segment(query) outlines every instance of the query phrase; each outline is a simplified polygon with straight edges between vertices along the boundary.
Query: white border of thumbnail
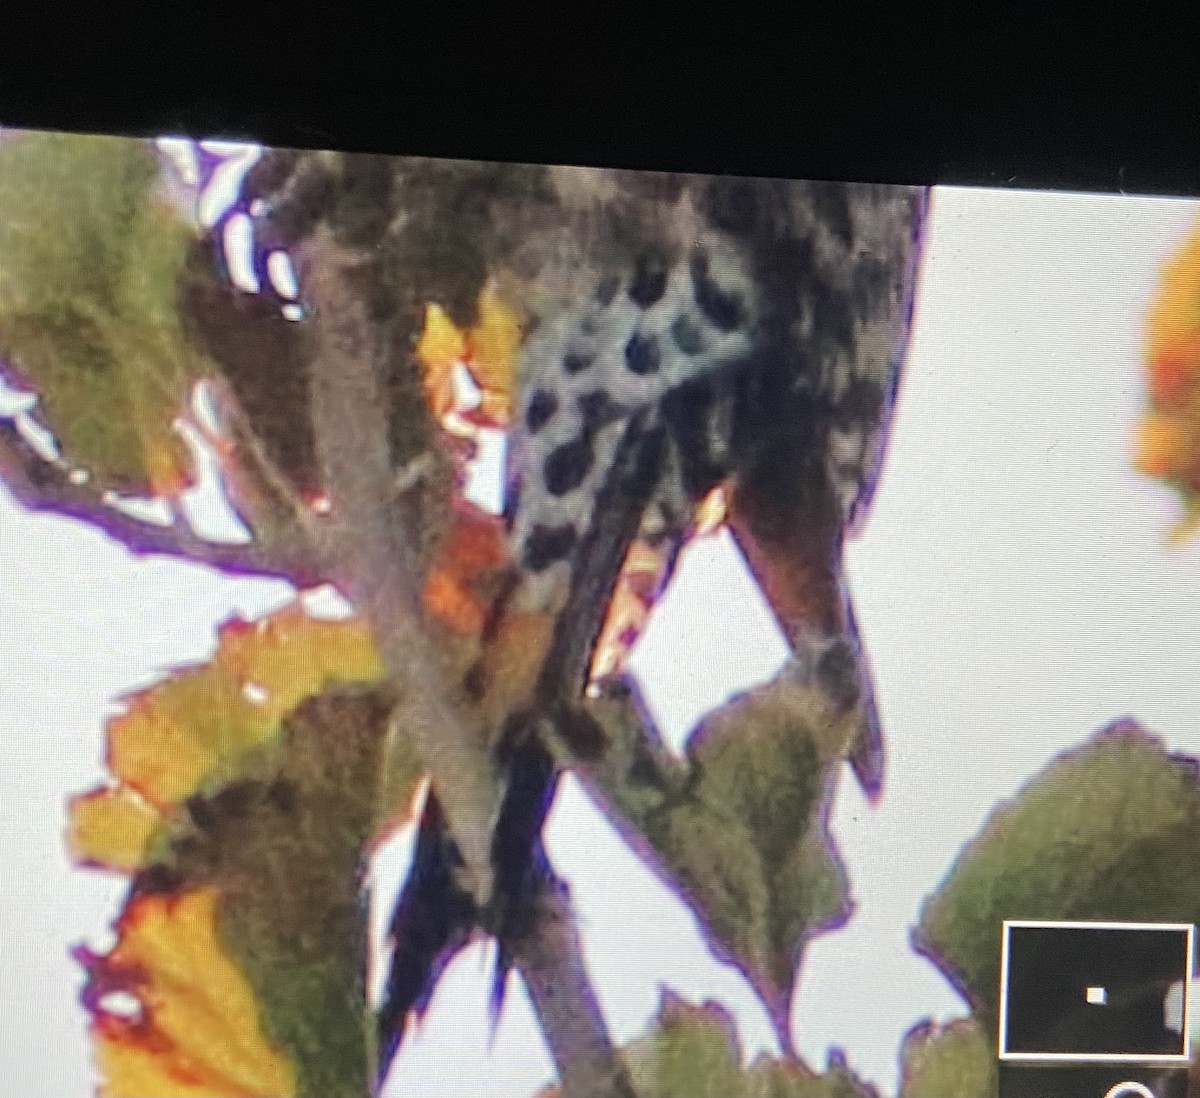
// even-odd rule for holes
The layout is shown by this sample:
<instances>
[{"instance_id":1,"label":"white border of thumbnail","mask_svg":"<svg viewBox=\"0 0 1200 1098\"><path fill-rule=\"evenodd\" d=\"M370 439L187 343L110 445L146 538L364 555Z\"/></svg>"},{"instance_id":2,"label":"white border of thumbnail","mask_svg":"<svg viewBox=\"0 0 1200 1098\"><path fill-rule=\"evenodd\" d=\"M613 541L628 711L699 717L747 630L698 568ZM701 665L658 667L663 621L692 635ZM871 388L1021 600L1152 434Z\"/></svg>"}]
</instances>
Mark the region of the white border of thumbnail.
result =
<instances>
[{"instance_id":1,"label":"white border of thumbnail","mask_svg":"<svg viewBox=\"0 0 1200 1098\"><path fill-rule=\"evenodd\" d=\"M999 1059L1003 1061L1108 1062L1189 1063L1191 1058L1190 1005L1190 984L1194 974L1194 924L1144 923L1026 920L1005 920L1002 925L999 1039ZM1116 930L1186 931L1186 978L1183 985L1183 1054L1177 1054L1041 1053L1006 1052L1009 951L1009 931L1011 927Z\"/></svg>"}]
</instances>

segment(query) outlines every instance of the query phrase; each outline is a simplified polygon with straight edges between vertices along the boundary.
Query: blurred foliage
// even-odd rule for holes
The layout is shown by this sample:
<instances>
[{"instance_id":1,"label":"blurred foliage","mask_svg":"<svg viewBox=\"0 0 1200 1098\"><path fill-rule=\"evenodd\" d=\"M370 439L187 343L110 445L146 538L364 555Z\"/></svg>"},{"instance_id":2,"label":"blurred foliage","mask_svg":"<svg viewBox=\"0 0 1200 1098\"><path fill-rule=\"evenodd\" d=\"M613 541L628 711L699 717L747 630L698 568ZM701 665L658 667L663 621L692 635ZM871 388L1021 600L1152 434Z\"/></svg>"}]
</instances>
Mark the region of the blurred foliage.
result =
<instances>
[{"instance_id":1,"label":"blurred foliage","mask_svg":"<svg viewBox=\"0 0 1200 1098\"><path fill-rule=\"evenodd\" d=\"M511 418L520 345L523 335L518 315L501 297L490 282L484 288L477 306L478 320L470 329L460 330L440 306L431 303L427 308L424 325L416 353L424 373L426 400L434 417L443 424L447 415L456 414L483 425L504 428ZM476 401L464 394L461 382L454 376L459 368L467 370L478 392Z\"/></svg>"},{"instance_id":2,"label":"blurred foliage","mask_svg":"<svg viewBox=\"0 0 1200 1098\"><path fill-rule=\"evenodd\" d=\"M67 463L84 466L98 485L138 494L176 492L191 481L187 450L171 424L184 406L190 382L206 373L207 362L182 335L175 286L194 231L161 192L159 166L150 143L131 139L24 132L7 138L0 146L0 356L35 384Z\"/></svg>"},{"instance_id":3,"label":"blurred foliage","mask_svg":"<svg viewBox=\"0 0 1200 1098\"><path fill-rule=\"evenodd\" d=\"M900 1054L902 1076L900 1098L987 1098L997 1091L997 1062L994 1049L974 1020L961 1019L941 1026L928 1022L920 1024L906 1035Z\"/></svg>"},{"instance_id":4,"label":"blurred foliage","mask_svg":"<svg viewBox=\"0 0 1200 1098\"><path fill-rule=\"evenodd\" d=\"M1196 852L1200 847L1200 768L1194 758L1168 754L1161 741L1129 720L1102 729L1081 746L1054 759L1016 797L993 811L980 834L963 848L946 878L922 908L916 943L963 993L991 1041L998 1018L1000 940L1004 919L1195 923L1200 920L1200 875L1196 871Z\"/></svg>"},{"instance_id":5,"label":"blurred foliage","mask_svg":"<svg viewBox=\"0 0 1200 1098\"><path fill-rule=\"evenodd\" d=\"M192 241L177 277L180 323L187 340L210 360L229 385L266 456L299 496L309 502L322 493L310 409L308 346L303 325L284 317L279 301L264 293L250 293L239 288L219 269L216 259L222 247L218 237L209 235ZM263 502L240 490L234 503L263 522Z\"/></svg>"},{"instance_id":6,"label":"blurred foliage","mask_svg":"<svg viewBox=\"0 0 1200 1098\"><path fill-rule=\"evenodd\" d=\"M1135 459L1138 470L1171 486L1179 494L1184 512L1172 535L1177 541L1194 531L1200 523L1200 230L1196 230L1162 270L1159 285L1150 309L1147 324L1146 372L1147 406L1138 430Z\"/></svg>"}]
</instances>

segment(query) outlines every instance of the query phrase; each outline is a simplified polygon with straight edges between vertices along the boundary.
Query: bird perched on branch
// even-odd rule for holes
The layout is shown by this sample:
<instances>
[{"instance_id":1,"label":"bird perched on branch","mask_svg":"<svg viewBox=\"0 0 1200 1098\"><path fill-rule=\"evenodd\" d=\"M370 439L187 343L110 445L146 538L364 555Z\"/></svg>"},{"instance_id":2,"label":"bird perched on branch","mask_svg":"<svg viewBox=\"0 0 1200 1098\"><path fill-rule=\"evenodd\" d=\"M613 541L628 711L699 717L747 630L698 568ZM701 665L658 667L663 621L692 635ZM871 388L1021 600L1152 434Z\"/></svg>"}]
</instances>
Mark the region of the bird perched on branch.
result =
<instances>
[{"instance_id":1,"label":"bird perched on branch","mask_svg":"<svg viewBox=\"0 0 1200 1098\"><path fill-rule=\"evenodd\" d=\"M420 368L432 318L464 339L458 358L478 386L473 414L509 435L503 518L459 511L458 526L472 546L488 543L487 567L463 568L451 580L439 556L456 552L452 535L428 558L440 602L479 634L462 688L488 714L499 766L507 768L509 790L496 834L497 896L489 913L464 905L445 869L449 844L441 814L427 810L416 866L397 904L397 936L437 891L447 924L400 941L380 1022L385 1070L412 1010L424 1003L440 956L465 942L464 924L474 919L501 937L502 954L519 935L523 896L550 878L538 838L557 772L547 736L582 754L604 748L587 740L588 721L571 719L605 649L604 669L632 632L614 592L639 568L643 605L660 592L687 537L708 519L714 500L774 610L802 673L844 711L859 706L863 727L849 760L869 795L881 788L883 756L871 688L841 568L842 539L865 508L875 484L911 319L916 264L928 197L924 189L275 151L264 156L246 182L263 248L294 248L320 228L367 255L363 291L387 349L379 373L395 405L392 444L398 474L442 444L411 412L428 406L428 373ZM307 409L275 407L280 447L306 482L314 476ZM261 357L229 375L261 394L266 363ZM444 394L439 411L472 417ZM277 392L303 400L294 375ZM499 318L513 338L487 341Z\"/></svg>"}]
</instances>

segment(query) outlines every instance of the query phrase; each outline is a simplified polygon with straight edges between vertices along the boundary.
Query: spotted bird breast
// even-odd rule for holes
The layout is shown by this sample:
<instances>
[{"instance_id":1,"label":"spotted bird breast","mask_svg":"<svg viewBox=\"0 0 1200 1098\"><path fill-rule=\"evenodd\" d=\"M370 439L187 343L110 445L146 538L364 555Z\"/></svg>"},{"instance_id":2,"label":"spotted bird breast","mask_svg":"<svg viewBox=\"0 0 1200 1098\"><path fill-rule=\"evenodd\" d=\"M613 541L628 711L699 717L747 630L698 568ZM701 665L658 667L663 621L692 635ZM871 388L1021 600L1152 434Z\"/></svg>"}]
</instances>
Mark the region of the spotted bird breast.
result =
<instances>
[{"instance_id":1,"label":"spotted bird breast","mask_svg":"<svg viewBox=\"0 0 1200 1098\"><path fill-rule=\"evenodd\" d=\"M541 609L569 582L572 557L594 521L620 451L635 423L643 430L660 428L663 399L695 380L746 360L754 345L759 303L744 260L735 249L714 240L697 244L672 264L653 254L641 257L628 272L600 272L582 303L538 326L524 350L522 402L510 442L508 500L514 555L529 578L523 589L524 609Z\"/></svg>"}]
</instances>

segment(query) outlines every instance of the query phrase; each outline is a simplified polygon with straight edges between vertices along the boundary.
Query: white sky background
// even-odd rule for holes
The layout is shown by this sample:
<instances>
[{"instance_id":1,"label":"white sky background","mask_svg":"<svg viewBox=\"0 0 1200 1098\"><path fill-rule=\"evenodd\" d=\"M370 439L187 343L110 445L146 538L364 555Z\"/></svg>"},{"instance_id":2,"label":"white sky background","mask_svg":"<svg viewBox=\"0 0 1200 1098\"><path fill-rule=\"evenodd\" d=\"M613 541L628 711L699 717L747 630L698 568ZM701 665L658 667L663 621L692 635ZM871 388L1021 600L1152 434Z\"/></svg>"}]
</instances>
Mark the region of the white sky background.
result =
<instances>
[{"instance_id":1,"label":"white sky background","mask_svg":"<svg viewBox=\"0 0 1200 1098\"><path fill-rule=\"evenodd\" d=\"M896 1087L896 1055L904 1032L923 1017L959 1017L965 1009L949 985L907 945L918 907L989 812L1055 754L1115 718L1130 714L1177 748L1200 754L1200 690L1195 640L1200 634L1200 543L1174 551L1165 545L1175 501L1131 470L1132 433L1141 405L1142 323L1160 267L1200 216L1195 202L957 190L936 191L914 337L883 478L866 529L846 553L861 626L872 658L889 754L885 794L872 809L849 778L840 787L833 824L858 906L851 924L810 947L801 975L793 1021L801 1051L820 1068L831 1044L846 1047L851 1066L888 1092ZM259 616L288 598L284 584L229 580L178 562L136 560L93 528L23 512L0 488L0 877L7 892L0 908L0 1073L6 1092L32 1096L90 1095L93 1077L72 943L104 948L123 882L70 867L62 845L66 796L102 781L102 722L113 698L211 654L217 625L233 613ZM717 997L736 1013L747 1050L772 1047L769 1026L739 976L710 958L686 911L647 873L568 784L551 815L548 845L572 884L596 987L616 1038L628 1041L650 1021L662 981L691 998ZM697 543L638 650L635 663L669 738L678 744L701 712L774 671L784 652L765 610L724 540ZM528 1096L552 1074L528 1005L516 984L491 1053L483 1025L489 970L481 949L455 963L420 1034L401 1053L390 1094Z\"/></svg>"}]
</instances>

